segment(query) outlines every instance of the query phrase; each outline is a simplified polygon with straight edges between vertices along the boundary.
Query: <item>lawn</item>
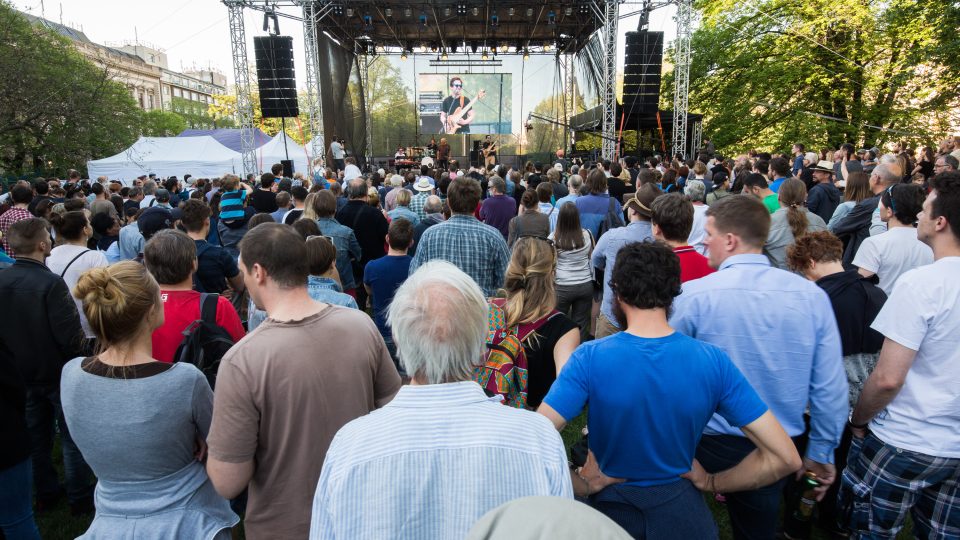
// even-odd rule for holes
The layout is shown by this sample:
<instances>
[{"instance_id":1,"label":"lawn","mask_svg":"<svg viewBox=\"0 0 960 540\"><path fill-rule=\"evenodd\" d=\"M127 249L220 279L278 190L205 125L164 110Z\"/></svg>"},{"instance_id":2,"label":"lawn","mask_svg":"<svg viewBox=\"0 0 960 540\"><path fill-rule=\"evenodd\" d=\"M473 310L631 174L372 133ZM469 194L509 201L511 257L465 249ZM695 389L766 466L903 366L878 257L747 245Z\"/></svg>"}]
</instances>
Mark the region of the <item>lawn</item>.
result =
<instances>
[{"instance_id":1,"label":"lawn","mask_svg":"<svg viewBox=\"0 0 960 540\"><path fill-rule=\"evenodd\" d=\"M48 540L72 540L84 532L93 517L73 517L70 513L67 503L63 500L57 507L50 511L36 516L42 539ZM724 540L732 539L732 534L727 513L723 505L715 502L712 497L708 497L707 501L720 528L720 538ZM586 423L585 413L569 424L563 431L561 435L567 448L580 439L582 429ZM906 540L911 537L909 532L911 528L908 518L907 526L897 538ZM811 540L829 540L829 537L815 529ZM55 449L55 455L59 455L59 441ZM62 476L62 469L58 463L58 468ZM242 532L236 537L243 538Z\"/></svg>"}]
</instances>

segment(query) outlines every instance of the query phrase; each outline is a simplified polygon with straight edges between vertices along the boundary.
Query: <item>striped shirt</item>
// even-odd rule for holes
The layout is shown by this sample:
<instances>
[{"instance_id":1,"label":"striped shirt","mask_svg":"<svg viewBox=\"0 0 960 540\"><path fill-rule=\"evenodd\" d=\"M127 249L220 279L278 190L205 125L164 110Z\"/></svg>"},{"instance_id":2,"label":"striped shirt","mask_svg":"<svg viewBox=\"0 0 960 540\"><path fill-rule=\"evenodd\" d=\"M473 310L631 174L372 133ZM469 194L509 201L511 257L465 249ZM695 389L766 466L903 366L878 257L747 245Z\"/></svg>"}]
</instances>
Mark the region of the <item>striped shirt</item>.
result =
<instances>
[{"instance_id":1,"label":"striped shirt","mask_svg":"<svg viewBox=\"0 0 960 540\"><path fill-rule=\"evenodd\" d=\"M411 275L420 266L432 260L441 259L452 263L474 279L488 297L493 297L502 285L510 257L510 253L502 234L495 228L481 222L472 216L462 215L453 215L449 220L425 230L417 246L416 253L410 267Z\"/></svg>"},{"instance_id":2,"label":"striped shirt","mask_svg":"<svg viewBox=\"0 0 960 540\"><path fill-rule=\"evenodd\" d=\"M389 405L345 425L335 437L326 456L313 504L310 539L398 538L415 539L463 538L482 514L511 500L531 496L573 497L564 445L551 422L534 412L504 406L495 399L488 398L474 381L420 386L404 386Z\"/></svg>"},{"instance_id":3,"label":"striped shirt","mask_svg":"<svg viewBox=\"0 0 960 540\"><path fill-rule=\"evenodd\" d=\"M228 191L222 194L220 204L220 212L219 219L224 220L241 219L245 217L244 208L244 203L247 193L244 189Z\"/></svg>"}]
</instances>

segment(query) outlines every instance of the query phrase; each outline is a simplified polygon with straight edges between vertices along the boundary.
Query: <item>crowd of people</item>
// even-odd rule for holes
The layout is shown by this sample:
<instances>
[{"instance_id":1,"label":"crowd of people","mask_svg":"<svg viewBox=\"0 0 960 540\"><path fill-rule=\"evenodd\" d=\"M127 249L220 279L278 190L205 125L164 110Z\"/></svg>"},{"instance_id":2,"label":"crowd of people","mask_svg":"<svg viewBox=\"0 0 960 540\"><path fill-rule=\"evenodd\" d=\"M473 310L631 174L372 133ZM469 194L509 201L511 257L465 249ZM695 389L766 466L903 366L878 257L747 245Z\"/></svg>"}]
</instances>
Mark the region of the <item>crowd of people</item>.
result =
<instances>
[{"instance_id":1,"label":"crowd of people","mask_svg":"<svg viewBox=\"0 0 960 540\"><path fill-rule=\"evenodd\" d=\"M748 154L727 159L708 146L693 160L661 156L574 164L561 153L545 164L428 167L403 175L361 170L342 153L322 175L285 177L280 164L260 176L140 178L128 185L79 175L18 182L0 196L0 302L6 315L0 329L0 527L7 540L40 538L33 514L48 512L65 497L74 515L94 514L88 538L228 538L241 519L248 538L541 538L701 538L720 534L703 493L724 505L736 539L805 538L813 521L834 537L894 538L910 515L915 537L960 538L960 352L960 141L958 137L913 153L900 143L887 152L844 145L835 150ZM580 441L567 450L558 432L586 417ZM55 433L59 434L65 484L54 466Z\"/></svg>"}]
</instances>

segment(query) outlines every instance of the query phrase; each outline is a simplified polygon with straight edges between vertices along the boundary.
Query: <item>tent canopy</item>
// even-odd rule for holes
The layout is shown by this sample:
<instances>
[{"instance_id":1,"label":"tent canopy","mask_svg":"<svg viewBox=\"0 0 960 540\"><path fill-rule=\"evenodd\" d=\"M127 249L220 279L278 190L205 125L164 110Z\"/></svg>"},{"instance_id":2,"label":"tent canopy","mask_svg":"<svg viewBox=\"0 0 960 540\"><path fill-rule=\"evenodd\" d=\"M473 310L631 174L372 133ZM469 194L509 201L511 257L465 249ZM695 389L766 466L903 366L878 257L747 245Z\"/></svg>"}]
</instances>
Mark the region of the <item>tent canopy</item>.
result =
<instances>
[{"instance_id":1,"label":"tent canopy","mask_svg":"<svg viewBox=\"0 0 960 540\"><path fill-rule=\"evenodd\" d=\"M209 136L213 138L226 147L237 152L242 152L240 138L241 130L234 128L222 128L220 129L187 129L180 133L177 137L186 137ZM270 136L265 133L258 128L254 128L254 135L255 146L259 148L271 140Z\"/></svg>"},{"instance_id":2,"label":"tent canopy","mask_svg":"<svg viewBox=\"0 0 960 540\"><path fill-rule=\"evenodd\" d=\"M191 175L195 177L214 177L229 173L238 174L242 172L242 161L240 153L227 148L208 135L196 137L141 137L129 148L113 156L87 162L89 178L96 178L102 176L122 181L127 184L140 176L154 173L160 177Z\"/></svg>"},{"instance_id":3,"label":"tent canopy","mask_svg":"<svg viewBox=\"0 0 960 540\"><path fill-rule=\"evenodd\" d=\"M309 177L311 171L309 166L308 153L307 147L299 144L282 131L281 131L268 142L256 150L256 154L259 169L264 172L268 172L273 164L279 163L283 160L287 159L287 154L294 163L294 172L300 172ZM284 139L286 139L286 151L284 147Z\"/></svg>"}]
</instances>

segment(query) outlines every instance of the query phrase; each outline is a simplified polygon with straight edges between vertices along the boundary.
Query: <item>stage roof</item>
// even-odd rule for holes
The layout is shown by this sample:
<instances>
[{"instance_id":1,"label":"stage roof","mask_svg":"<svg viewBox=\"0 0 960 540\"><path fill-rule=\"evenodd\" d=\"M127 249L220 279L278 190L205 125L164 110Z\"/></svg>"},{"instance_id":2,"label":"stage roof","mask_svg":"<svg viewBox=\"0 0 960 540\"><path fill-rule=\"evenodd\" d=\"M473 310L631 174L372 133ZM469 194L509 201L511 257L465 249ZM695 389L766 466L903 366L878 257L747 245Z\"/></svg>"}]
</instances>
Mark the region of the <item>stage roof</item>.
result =
<instances>
[{"instance_id":1,"label":"stage roof","mask_svg":"<svg viewBox=\"0 0 960 540\"><path fill-rule=\"evenodd\" d=\"M585 46L589 37L600 27L604 0L570 0L563 2L544 0L475 0L453 1L346 0L332 5L328 14L317 21L317 32L324 32L344 44L355 43L379 47L389 47L388 51L397 53L404 49L413 52L419 51L419 47L436 48L436 52L464 52L476 47L477 51L496 46L499 53L518 54L517 47L531 54L555 53L558 48L566 52L575 52Z\"/></svg>"}]
</instances>

